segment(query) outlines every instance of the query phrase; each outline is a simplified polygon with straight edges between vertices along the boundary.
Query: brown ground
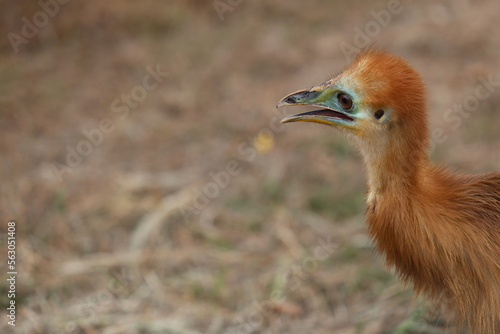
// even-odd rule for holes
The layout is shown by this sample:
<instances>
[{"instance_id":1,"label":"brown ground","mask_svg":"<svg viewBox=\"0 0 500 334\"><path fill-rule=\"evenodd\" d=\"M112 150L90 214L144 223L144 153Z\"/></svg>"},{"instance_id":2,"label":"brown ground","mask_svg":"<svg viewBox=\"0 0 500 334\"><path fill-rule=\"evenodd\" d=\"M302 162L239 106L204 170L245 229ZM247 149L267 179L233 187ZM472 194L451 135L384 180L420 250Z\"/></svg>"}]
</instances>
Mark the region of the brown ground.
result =
<instances>
[{"instance_id":1,"label":"brown ground","mask_svg":"<svg viewBox=\"0 0 500 334\"><path fill-rule=\"evenodd\" d=\"M60 7L53 17L15 53L6 33L22 34L23 16L30 20L43 9L34 1L18 1L0 5L0 145L2 154L0 203L2 240L1 254L5 254L7 221L17 221L17 316L15 329L6 324L7 290L4 280L0 288L0 333L365 333L444 333L442 321L429 315L385 267L368 239L363 221L364 170L358 155L332 128L308 124L279 126L275 103L285 94L323 81L348 63L340 45L360 46L359 31L371 28L369 40L406 58L423 74L429 90L432 129L443 129L432 157L455 168L475 172L500 169L500 92L498 84L466 115L453 110L454 122L442 116L456 103L472 102L483 77L500 81L500 3L496 1L404 1L391 7L394 1L361 2L291 1L176 1L72 1ZM144 96L143 79L155 68L168 73ZM370 11L394 10L386 27L381 27ZM120 97L133 93L141 100L126 104ZM232 2L220 18L214 6ZM84 155L67 160L68 150L80 150ZM83 131L92 131L95 144L87 143ZM0 268L7 273L5 255Z\"/></svg>"}]
</instances>

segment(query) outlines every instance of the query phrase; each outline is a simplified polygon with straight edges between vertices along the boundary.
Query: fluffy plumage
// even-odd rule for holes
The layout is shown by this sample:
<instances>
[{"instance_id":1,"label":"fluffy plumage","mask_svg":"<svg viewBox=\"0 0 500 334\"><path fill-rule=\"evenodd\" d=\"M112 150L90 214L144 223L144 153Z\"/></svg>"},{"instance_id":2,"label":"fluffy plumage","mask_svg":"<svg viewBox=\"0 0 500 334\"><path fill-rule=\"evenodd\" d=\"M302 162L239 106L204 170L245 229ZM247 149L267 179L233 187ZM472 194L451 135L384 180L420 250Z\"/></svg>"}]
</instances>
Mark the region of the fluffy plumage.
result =
<instances>
[{"instance_id":1,"label":"fluffy plumage","mask_svg":"<svg viewBox=\"0 0 500 334\"><path fill-rule=\"evenodd\" d=\"M425 87L420 76L405 60L384 52L371 49L363 52L344 71L324 84L286 96L278 105L300 104L325 107L321 112L304 113L287 118L284 122L309 121L332 125L340 128L361 152L367 168L367 198L366 215L369 233L389 267L394 267L403 281L412 284L416 293L421 294L442 307L459 322L465 322L471 334L500 334L500 171L476 175L455 174L444 168L430 162L428 155L429 142ZM346 92L353 100L352 108L342 108L337 96ZM353 117L353 123L334 116L333 111ZM374 115L378 110L383 110L381 119Z\"/></svg>"}]
</instances>

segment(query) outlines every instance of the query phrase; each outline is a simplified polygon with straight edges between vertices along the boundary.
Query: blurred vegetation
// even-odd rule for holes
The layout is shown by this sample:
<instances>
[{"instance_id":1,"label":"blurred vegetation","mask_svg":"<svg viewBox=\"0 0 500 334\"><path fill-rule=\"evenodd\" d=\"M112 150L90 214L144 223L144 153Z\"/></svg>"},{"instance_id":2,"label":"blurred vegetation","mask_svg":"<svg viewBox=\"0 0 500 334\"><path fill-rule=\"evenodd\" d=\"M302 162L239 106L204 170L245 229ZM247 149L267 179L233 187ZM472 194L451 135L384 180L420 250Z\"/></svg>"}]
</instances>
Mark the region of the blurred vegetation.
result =
<instances>
[{"instance_id":1,"label":"blurred vegetation","mask_svg":"<svg viewBox=\"0 0 500 334\"><path fill-rule=\"evenodd\" d=\"M8 218L17 221L17 322L15 330L1 321L1 333L444 333L446 325L412 299L411 294L384 265L367 236L363 218L364 170L358 155L341 134L330 128L308 124L278 126L275 104L285 94L324 81L348 63L340 43L355 45L356 35L375 19L372 12L387 9L387 2L272 1L232 2L221 17L217 11L218 1L71 1L58 7L53 16L15 52L8 33L22 35L23 25L44 11L39 2L22 0L0 3L0 128L2 154L0 204L2 238ZM403 10L371 40L406 58L421 72L428 85L431 123L446 132L447 140L437 145L431 157L459 169L477 172L499 168L500 94L496 90L456 129L446 122L442 113L472 93L478 84L478 77L499 76L497 63L500 58L498 17L500 4L493 0L475 2L402 1ZM74 165L58 175L57 168L68 164L68 150L81 150L88 138L81 132L98 129L106 118L115 126ZM149 72L158 68L168 73L156 87L128 106L125 98L138 92ZM0 317L5 320L6 283L0 283ZM114 101L129 112L115 112ZM214 173L228 178L213 179Z\"/></svg>"}]
</instances>

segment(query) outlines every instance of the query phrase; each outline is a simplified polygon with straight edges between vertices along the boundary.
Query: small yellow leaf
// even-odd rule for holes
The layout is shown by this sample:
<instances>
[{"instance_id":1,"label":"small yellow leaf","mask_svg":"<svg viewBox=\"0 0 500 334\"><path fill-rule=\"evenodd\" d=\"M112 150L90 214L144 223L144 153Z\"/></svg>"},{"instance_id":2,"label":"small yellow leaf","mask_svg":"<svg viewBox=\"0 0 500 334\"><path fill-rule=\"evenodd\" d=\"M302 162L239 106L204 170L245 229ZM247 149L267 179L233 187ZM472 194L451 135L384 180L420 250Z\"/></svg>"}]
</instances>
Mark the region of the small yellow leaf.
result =
<instances>
[{"instance_id":1,"label":"small yellow leaf","mask_svg":"<svg viewBox=\"0 0 500 334\"><path fill-rule=\"evenodd\" d=\"M266 131L262 129L254 139L253 141L253 145L256 150L261 153L266 153L271 150L274 146L274 138L273 133L268 130Z\"/></svg>"}]
</instances>

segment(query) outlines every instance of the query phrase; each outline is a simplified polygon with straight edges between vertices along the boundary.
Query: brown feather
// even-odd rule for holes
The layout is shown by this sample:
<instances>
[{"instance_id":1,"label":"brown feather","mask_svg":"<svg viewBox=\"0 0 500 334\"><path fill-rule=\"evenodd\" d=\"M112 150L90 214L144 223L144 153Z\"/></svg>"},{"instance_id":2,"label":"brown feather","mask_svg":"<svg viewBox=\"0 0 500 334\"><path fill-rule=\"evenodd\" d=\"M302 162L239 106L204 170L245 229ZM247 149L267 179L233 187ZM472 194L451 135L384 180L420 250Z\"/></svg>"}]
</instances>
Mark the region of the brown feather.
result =
<instances>
[{"instance_id":1,"label":"brown feather","mask_svg":"<svg viewBox=\"0 0 500 334\"><path fill-rule=\"evenodd\" d=\"M500 334L500 171L476 175L454 174L442 167L432 164L428 157L429 142L425 86L420 75L403 59L372 48L362 52L345 70L324 84L313 88L315 94L305 91L290 94L278 104L308 104L306 97L321 94L338 98L338 92L353 92L357 108L352 115L357 120L351 124L340 123L339 127L360 151L367 169L367 186L368 190L366 214L369 233L376 244L377 249L385 256L387 265L394 268L403 281L413 285L416 293L424 295L457 319L457 324L465 322L470 332L476 334ZM382 111L385 118L375 117L378 111ZM318 118L319 123L336 124Z\"/></svg>"},{"instance_id":2,"label":"brown feather","mask_svg":"<svg viewBox=\"0 0 500 334\"><path fill-rule=\"evenodd\" d=\"M500 333L500 172L472 175L454 174L441 167L433 165L427 157L428 145L426 108L424 87L420 76L403 60L387 54L371 50L359 56L347 71L352 70L361 81L361 86L371 105L389 105L394 108L397 118L396 126L390 129L391 140L383 156L375 156L364 148L360 147L369 171L368 189L373 194L366 211L369 233L376 243L378 250L385 255L387 265L393 267L404 281L413 285L416 293L424 295L454 314L459 322L466 322L471 333ZM360 138L358 146L367 144Z\"/></svg>"}]
</instances>

